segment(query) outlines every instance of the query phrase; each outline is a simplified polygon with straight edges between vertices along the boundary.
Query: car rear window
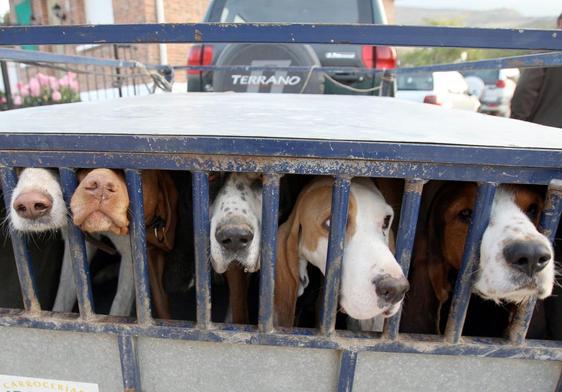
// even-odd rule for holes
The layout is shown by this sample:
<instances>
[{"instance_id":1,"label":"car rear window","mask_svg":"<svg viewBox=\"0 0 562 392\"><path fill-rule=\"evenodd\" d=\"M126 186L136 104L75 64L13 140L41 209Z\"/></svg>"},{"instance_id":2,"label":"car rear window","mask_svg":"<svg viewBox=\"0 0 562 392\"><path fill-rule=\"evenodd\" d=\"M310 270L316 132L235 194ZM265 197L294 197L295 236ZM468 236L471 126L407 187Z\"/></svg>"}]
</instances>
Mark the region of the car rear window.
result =
<instances>
[{"instance_id":1,"label":"car rear window","mask_svg":"<svg viewBox=\"0 0 562 392\"><path fill-rule=\"evenodd\" d=\"M468 71L463 71L462 73L465 77L470 76L474 76L478 77L487 85L495 85L497 81L499 78L499 70L472 70Z\"/></svg>"},{"instance_id":2,"label":"car rear window","mask_svg":"<svg viewBox=\"0 0 562 392\"><path fill-rule=\"evenodd\" d=\"M215 4L212 20L229 23L260 22L322 23L373 23L373 11L369 0L344 1L339 0L218 0Z\"/></svg>"},{"instance_id":3,"label":"car rear window","mask_svg":"<svg viewBox=\"0 0 562 392\"><path fill-rule=\"evenodd\" d=\"M433 78L431 74L415 74L410 75L399 75L397 78L397 90L433 90Z\"/></svg>"}]
</instances>

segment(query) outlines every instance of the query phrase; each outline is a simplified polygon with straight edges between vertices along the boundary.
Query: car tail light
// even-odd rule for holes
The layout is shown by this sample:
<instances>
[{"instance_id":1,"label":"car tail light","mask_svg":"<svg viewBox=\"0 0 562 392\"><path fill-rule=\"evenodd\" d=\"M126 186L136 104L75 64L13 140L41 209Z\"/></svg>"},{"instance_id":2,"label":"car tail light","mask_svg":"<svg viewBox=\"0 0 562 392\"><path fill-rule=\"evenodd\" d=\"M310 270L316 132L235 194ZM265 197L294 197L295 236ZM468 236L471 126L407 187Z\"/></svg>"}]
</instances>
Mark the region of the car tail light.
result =
<instances>
[{"instance_id":1,"label":"car tail light","mask_svg":"<svg viewBox=\"0 0 562 392\"><path fill-rule=\"evenodd\" d=\"M366 68L385 69L391 69L396 68L396 52L394 48L386 46L362 46L362 60L363 64Z\"/></svg>"},{"instance_id":2,"label":"car tail light","mask_svg":"<svg viewBox=\"0 0 562 392\"><path fill-rule=\"evenodd\" d=\"M443 103L439 98L438 96L434 95L428 95L424 97L424 103L436 105L442 105Z\"/></svg>"},{"instance_id":3,"label":"car tail light","mask_svg":"<svg viewBox=\"0 0 562 392\"><path fill-rule=\"evenodd\" d=\"M195 45L190 48L188 59L188 65L195 66L206 66L212 64L213 54L213 47L209 45ZM188 75L200 75L202 71L196 70L187 70Z\"/></svg>"},{"instance_id":4,"label":"car tail light","mask_svg":"<svg viewBox=\"0 0 562 392\"><path fill-rule=\"evenodd\" d=\"M376 69L392 69L396 68L397 58L396 52L393 47L385 46L375 46L376 59L376 63L375 65Z\"/></svg>"},{"instance_id":5,"label":"car tail light","mask_svg":"<svg viewBox=\"0 0 562 392\"><path fill-rule=\"evenodd\" d=\"M506 87L506 83L505 81L500 79L496 81L496 87L499 88L504 88Z\"/></svg>"}]
</instances>

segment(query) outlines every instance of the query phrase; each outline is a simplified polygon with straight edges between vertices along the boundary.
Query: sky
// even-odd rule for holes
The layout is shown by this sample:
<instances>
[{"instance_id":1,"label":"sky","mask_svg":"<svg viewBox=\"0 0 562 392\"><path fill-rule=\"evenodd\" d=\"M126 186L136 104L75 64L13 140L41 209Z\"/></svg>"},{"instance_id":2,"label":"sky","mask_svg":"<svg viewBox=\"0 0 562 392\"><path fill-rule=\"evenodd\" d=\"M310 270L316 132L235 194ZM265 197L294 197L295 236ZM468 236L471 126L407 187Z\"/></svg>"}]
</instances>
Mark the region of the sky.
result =
<instances>
[{"instance_id":1,"label":"sky","mask_svg":"<svg viewBox=\"0 0 562 392\"><path fill-rule=\"evenodd\" d=\"M424 7L425 8L452 8L465 9L484 10L498 8L511 8L519 11L522 15L529 16L558 16L562 11L562 1L558 0L474 0L467 1L448 0L395 0L396 5ZM0 0L0 15L3 15L8 9L8 0Z\"/></svg>"},{"instance_id":2,"label":"sky","mask_svg":"<svg viewBox=\"0 0 562 392\"><path fill-rule=\"evenodd\" d=\"M426 8L449 8L479 10L486 10L498 8L510 8L516 10L525 16L558 16L562 11L562 0L556 0L472 0L468 1L448 0L395 0L395 4L399 6L412 6Z\"/></svg>"}]
</instances>

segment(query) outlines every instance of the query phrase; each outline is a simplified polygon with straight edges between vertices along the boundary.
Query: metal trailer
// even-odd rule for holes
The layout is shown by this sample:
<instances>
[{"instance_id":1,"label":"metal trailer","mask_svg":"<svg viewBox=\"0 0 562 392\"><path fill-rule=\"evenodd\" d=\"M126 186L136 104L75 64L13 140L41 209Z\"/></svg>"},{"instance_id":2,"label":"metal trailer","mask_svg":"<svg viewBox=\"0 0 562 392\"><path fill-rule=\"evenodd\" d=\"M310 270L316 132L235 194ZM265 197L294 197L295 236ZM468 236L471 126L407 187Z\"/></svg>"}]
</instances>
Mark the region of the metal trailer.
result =
<instances>
[{"instance_id":1,"label":"metal trailer","mask_svg":"<svg viewBox=\"0 0 562 392\"><path fill-rule=\"evenodd\" d=\"M364 390L376 388L395 390L475 390L561 390L562 342L524 339L535 303L522 304L510 328L509 339L475 338L461 336L475 269L478 263L479 243L489 218L494 191L500 183L548 184L547 205L540 222L544 232L552 241L561 215L562 138L556 129L467 113L444 113L433 107L397 102L388 98L197 94L128 98L109 104L80 104L6 112L0 116L0 174L6 204L17 179L14 167L57 167L67 202L76 184L74 168L105 167L124 168L130 197L136 296L136 319L95 315L92 309L92 295L82 233L71 225L70 237L80 314L57 314L40 309L25 239L11 232L25 310L0 309L0 373L98 383L101 390L327 390ZM479 183L476 207L454 293L451 311L444 336L398 334L399 315L388 320L382 333L338 331L334 329L350 181L355 176L402 178L406 180L397 240L396 258L408 272L423 183L431 179L473 181ZM562 50L562 39L557 31L502 30L381 26L195 24L191 25L156 25L0 28L0 45L147 42L292 42L482 47ZM335 176L327 267L319 329L282 329L273 327L272 312L279 176L288 173ZM209 214L208 171L264 172L260 304L258 327L211 323L210 317ZM197 311L197 322L155 320L151 316L140 172L148 168L192 171L193 185Z\"/></svg>"}]
</instances>

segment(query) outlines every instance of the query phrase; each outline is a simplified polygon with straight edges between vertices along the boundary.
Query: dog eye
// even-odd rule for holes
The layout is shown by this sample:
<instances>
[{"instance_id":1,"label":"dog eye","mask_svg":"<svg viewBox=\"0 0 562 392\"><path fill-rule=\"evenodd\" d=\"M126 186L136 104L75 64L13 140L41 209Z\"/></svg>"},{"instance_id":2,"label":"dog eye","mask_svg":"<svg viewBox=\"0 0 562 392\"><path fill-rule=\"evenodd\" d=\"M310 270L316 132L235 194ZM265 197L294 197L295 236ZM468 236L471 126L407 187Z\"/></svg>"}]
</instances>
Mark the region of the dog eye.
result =
<instances>
[{"instance_id":1,"label":"dog eye","mask_svg":"<svg viewBox=\"0 0 562 392\"><path fill-rule=\"evenodd\" d=\"M472 214L472 210L470 209L465 209L460 212L459 211L458 217L461 221L468 224L471 223Z\"/></svg>"},{"instance_id":2,"label":"dog eye","mask_svg":"<svg viewBox=\"0 0 562 392\"><path fill-rule=\"evenodd\" d=\"M326 218L322 224L323 227L327 230L329 230L330 226L330 218Z\"/></svg>"},{"instance_id":3,"label":"dog eye","mask_svg":"<svg viewBox=\"0 0 562 392\"><path fill-rule=\"evenodd\" d=\"M527 208L527 209L525 213L530 218L528 219L534 220L536 219L538 212L538 205L534 203Z\"/></svg>"},{"instance_id":4,"label":"dog eye","mask_svg":"<svg viewBox=\"0 0 562 392\"><path fill-rule=\"evenodd\" d=\"M388 229L390 224L391 216L392 215L389 215L385 216L382 228L384 230Z\"/></svg>"}]
</instances>

